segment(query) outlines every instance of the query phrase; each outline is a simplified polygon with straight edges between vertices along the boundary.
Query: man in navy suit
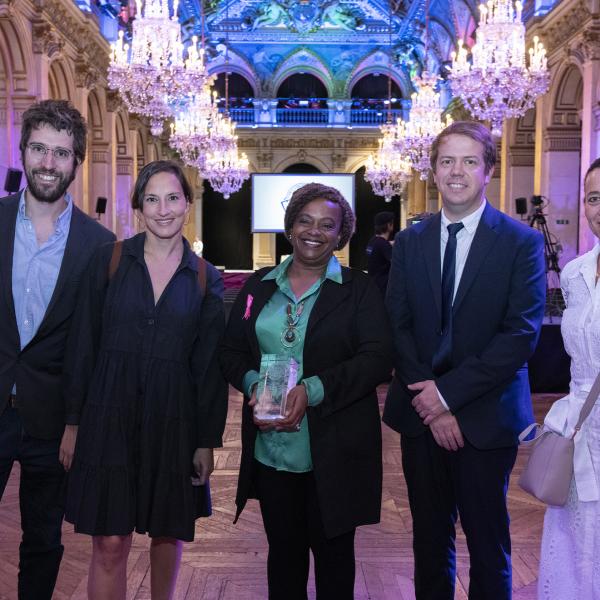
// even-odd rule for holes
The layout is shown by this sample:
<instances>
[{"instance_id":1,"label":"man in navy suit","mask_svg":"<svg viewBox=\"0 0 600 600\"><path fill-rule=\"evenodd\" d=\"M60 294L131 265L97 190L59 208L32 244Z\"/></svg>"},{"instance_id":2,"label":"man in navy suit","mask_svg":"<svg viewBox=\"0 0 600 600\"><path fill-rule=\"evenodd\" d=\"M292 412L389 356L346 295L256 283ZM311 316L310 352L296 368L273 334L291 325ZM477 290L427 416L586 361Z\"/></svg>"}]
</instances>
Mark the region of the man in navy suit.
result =
<instances>
[{"instance_id":1,"label":"man in navy suit","mask_svg":"<svg viewBox=\"0 0 600 600\"><path fill-rule=\"evenodd\" d=\"M114 235L78 209L67 190L85 156L86 142L86 125L81 114L66 101L45 100L32 106L23 114L20 147L28 187L19 193L0 199L0 499L3 493L14 462L18 461L21 467L19 497L23 535L19 555L18 596L20 600L51 600L63 551L61 532L64 504L62 496L65 473L70 464L76 435L76 426L65 426L65 410L61 384L62 368L65 346L80 280L92 254L99 245L114 240Z\"/></svg>"},{"instance_id":2,"label":"man in navy suit","mask_svg":"<svg viewBox=\"0 0 600 600\"><path fill-rule=\"evenodd\" d=\"M415 587L417 600L453 600L455 583L455 523L458 515L465 532L471 560L469 600L505 600L511 598L511 550L506 495L509 477L517 455L518 435L533 419L526 363L536 346L544 312L545 294L545 272L542 235L494 209L486 200L485 191L494 171L496 147L486 127L474 122L455 122L440 134L431 148L431 166L444 208L439 213L397 234L386 301L391 319L396 350L395 373L385 405L384 422L401 434L402 461L413 522L413 545L415 560Z\"/></svg>"}]
</instances>

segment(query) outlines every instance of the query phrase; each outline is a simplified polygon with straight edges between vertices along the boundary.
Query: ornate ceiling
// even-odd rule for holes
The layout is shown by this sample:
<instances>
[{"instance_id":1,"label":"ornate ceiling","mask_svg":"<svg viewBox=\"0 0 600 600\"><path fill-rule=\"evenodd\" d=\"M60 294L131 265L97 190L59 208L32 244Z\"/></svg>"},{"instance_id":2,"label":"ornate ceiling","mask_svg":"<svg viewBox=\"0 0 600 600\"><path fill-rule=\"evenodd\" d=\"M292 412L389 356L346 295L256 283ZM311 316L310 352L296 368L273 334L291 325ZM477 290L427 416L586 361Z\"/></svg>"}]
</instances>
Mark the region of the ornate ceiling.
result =
<instances>
[{"instance_id":1,"label":"ornate ceiling","mask_svg":"<svg viewBox=\"0 0 600 600\"><path fill-rule=\"evenodd\" d=\"M205 0L205 30L210 71L232 70L249 79L257 97L273 97L281 81L292 72L309 72L320 78L333 98L347 98L355 82L366 74L388 74L391 53L394 78L406 98L412 91L411 77L425 68L443 75L458 37L469 40L476 25L475 16L478 12L474 0L428 0L396 0L387 1L372 0ZM200 0L181 0L179 14L186 39L201 34L201 13Z\"/></svg>"}]
</instances>

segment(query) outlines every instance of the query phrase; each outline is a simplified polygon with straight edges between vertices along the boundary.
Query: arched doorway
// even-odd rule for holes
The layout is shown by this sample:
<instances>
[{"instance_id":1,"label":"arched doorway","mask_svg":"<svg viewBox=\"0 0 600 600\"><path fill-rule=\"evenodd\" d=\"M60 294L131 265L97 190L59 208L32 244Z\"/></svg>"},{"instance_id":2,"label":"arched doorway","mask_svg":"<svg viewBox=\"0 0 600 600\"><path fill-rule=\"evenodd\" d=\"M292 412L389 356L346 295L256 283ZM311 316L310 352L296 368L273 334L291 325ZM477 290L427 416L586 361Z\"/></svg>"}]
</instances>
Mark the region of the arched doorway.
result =
<instances>
[{"instance_id":1,"label":"arched doorway","mask_svg":"<svg viewBox=\"0 0 600 600\"><path fill-rule=\"evenodd\" d=\"M351 109L351 123L384 123L387 118L387 112L389 108L394 111L401 111L402 93L397 83L392 79L390 89L388 87L389 78L384 74L373 73L363 77L352 87L350 95L352 100ZM388 104L388 94L391 100Z\"/></svg>"}]
</instances>

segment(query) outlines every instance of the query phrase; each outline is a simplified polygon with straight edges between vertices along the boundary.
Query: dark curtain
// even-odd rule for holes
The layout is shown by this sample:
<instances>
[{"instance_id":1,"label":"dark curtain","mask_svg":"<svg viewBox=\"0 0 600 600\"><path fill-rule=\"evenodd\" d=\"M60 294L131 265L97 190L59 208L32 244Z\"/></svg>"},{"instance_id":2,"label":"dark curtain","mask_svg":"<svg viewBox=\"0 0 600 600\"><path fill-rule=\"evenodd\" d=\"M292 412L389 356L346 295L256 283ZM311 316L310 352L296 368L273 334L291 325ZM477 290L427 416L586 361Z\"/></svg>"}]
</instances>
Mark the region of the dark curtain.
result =
<instances>
[{"instance_id":1,"label":"dark curtain","mask_svg":"<svg viewBox=\"0 0 600 600\"><path fill-rule=\"evenodd\" d=\"M247 179L238 193L232 194L229 199L225 200L222 195L214 191L208 181L204 180L204 197L202 214L203 222L203 237L204 249L203 256L214 265L224 266L229 269L252 269L251 203L251 179Z\"/></svg>"}]
</instances>

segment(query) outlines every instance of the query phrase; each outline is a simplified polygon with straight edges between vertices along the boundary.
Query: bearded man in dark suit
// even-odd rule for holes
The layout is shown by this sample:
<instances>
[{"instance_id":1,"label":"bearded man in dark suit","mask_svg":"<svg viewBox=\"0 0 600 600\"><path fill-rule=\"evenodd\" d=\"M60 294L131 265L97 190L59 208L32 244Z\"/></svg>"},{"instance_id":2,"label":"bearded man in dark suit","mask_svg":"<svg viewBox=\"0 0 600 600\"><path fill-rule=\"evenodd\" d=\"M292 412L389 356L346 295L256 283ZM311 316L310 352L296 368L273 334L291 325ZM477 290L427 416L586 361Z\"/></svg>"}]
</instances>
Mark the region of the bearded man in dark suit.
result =
<instances>
[{"instance_id":1,"label":"bearded man in dark suit","mask_svg":"<svg viewBox=\"0 0 600 600\"><path fill-rule=\"evenodd\" d=\"M20 600L51 600L63 552L61 529L63 514L63 481L70 464L76 436L76 426L65 426L65 410L61 384L63 355L81 277L96 246L114 240L115 236L77 208L67 190L85 156L87 127L81 114L65 100L46 100L33 105L23 114L20 147L27 188L13 195L0 199L0 385L0 498L4 492L14 461L19 461L21 469L19 495L23 533L19 558L18 595Z\"/></svg>"}]
</instances>

